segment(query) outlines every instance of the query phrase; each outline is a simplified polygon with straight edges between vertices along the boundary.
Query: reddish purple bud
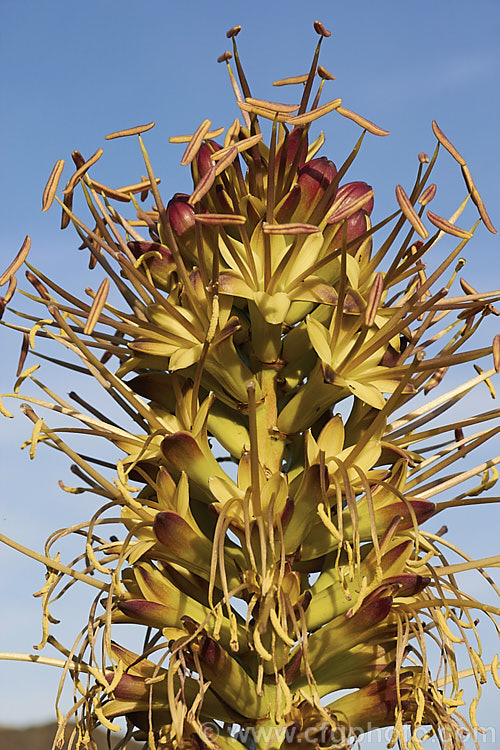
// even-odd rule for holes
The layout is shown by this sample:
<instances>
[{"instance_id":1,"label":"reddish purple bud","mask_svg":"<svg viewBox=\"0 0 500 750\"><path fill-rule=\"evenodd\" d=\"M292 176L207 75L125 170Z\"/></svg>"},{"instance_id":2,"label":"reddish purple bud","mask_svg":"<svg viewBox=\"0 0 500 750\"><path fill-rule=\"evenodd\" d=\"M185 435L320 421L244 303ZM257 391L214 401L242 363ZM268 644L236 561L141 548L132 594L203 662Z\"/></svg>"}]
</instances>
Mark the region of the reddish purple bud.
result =
<instances>
[{"instance_id":1,"label":"reddish purple bud","mask_svg":"<svg viewBox=\"0 0 500 750\"><path fill-rule=\"evenodd\" d=\"M281 204L276 213L276 219L278 223L286 223L290 222L300 204L301 192L299 187L295 186L288 194L285 199Z\"/></svg>"},{"instance_id":2,"label":"reddish purple bud","mask_svg":"<svg viewBox=\"0 0 500 750\"><path fill-rule=\"evenodd\" d=\"M145 682L145 678L131 675L125 672L115 687L113 692L116 699L133 701L145 699L148 695L149 689ZM115 676L113 672L109 672L104 675L108 683L111 684Z\"/></svg>"},{"instance_id":3,"label":"reddish purple bud","mask_svg":"<svg viewBox=\"0 0 500 750\"><path fill-rule=\"evenodd\" d=\"M177 624L179 613L177 609L167 605L167 603L161 604L156 602L139 599L121 601L117 605L119 610L125 615L138 623L159 629Z\"/></svg>"},{"instance_id":4,"label":"reddish purple bud","mask_svg":"<svg viewBox=\"0 0 500 750\"><path fill-rule=\"evenodd\" d=\"M167 248L158 243L153 242L149 241L128 241L128 247L131 251L135 258L139 258L143 254L154 251L162 254L164 253L168 254L169 252Z\"/></svg>"},{"instance_id":5,"label":"reddish purple bud","mask_svg":"<svg viewBox=\"0 0 500 750\"><path fill-rule=\"evenodd\" d=\"M170 200L167 205L167 216L173 229L178 236L182 236L186 232L194 227L195 223L194 216L194 208L188 203L189 195L181 193L176 193Z\"/></svg>"},{"instance_id":6,"label":"reddish purple bud","mask_svg":"<svg viewBox=\"0 0 500 750\"><path fill-rule=\"evenodd\" d=\"M367 215L362 209L357 211L346 220L346 241L348 243L362 236L368 230Z\"/></svg>"},{"instance_id":7,"label":"reddish purple bud","mask_svg":"<svg viewBox=\"0 0 500 750\"><path fill-rule=\"evenodd\" d=\"M154 255L150 257L145 261L151 273L154 282L159 288L168 289L169 280L172 272L176 267L173 256L168 248L158 243L145 241L132 241L127 244L129 248L136 258L147 253L152 252L158 253L161 257Z\"/></svg>"},{"instance_id":8,"label":"reddish purple bud","mask_svg":"<svg viewBox=\"0 0 500 750\"><path fill-rule=\"evenodd\" d=\"M359 200L367 193L372 190L371 186L364 182L358 181L345 184L339 188L336 195L334 209L329 219L329 223L335 223L335 217L339 215L339 221L344 220L339 229L334 240L334 247L341 247L345 237L345 243L349 244L362 236L368 230L368 223L367 218L372 212L374 203L373 196L368 199L359 209L346 218L345 215L349 213L349 207ZM361 242L352 246L349 250L350 254L354 254L361 244Z\"/></svg>"},{"instance_id":9,"label":"reddish purple bud","mask_svg":"<svg viewBox=\"0 0 500 750\"><path fill-rule=\"evenodd\" d=\"M301 596L299 600L303 610L306 612L308 608L312 599L312 593L308 590L306 590Z\"/></svg>"},{"instance_id":10,"label":"reddish purple bud","mask_svg":"<svg viewBox=\"0 0 500 750\"><path fill-rule=\"evenodd\" d=\"M358 200L366 193L372 190L372 187L366 183L361 181L354 181L340 186L337 192L335 201L336 207L336 212L344 209L354 202ZM370 215L373 209L374 203L373 195L366 203L362 205L361 209Z\"/></svg>"},{"instance_id":11,"label":"reddish purple bud","mask_svg":"<svg viewBox=\"0 0 500 750\"><path fill-rule=\"evenodd\" d=\"M205 744L198 735L193 732L189 736L190 741L195 749L196 750L208 750L208 745ZM214 734L214 739L216 739L215 730L211 730ZM204 725L202 726L206 727L209 725ZM205 728L204 731L208 731Z\"/></svg>"},{"instance_id":12,"label":"reddish purple bud","mask_svg":"<svg viewBox=\"0 0 500 750\"><path fill-rule=\"evenodd\" d=\"M214 152L219 150L223 147L214 140L210 140L204 143L203 143L196 155L195 159L198 171L198 180L205 176L206 173L210 170L213 165L211 157Z\"/></svg>"},{"instance_id":13,"label":"reddish purple bud","mask_svg":"<svg viewBox=\"0 0 500 750\"><path fill-rule=\"evenodd\" d=\"M205 634L202 641L200 653L200 657L203 662L210 666L214 666L221 657L221 649L219 645L211 638Z\"/></svg>"},{"instance_id":14,"label":"reddish purple bud","mask_svg":"<svg viewBox=\"0 0 500 750\"><path fill-rule=\"evenodd\" d=\"M276 171L278 171L282 157L285 155L285 168L290 168L297 158L298 152L300 148L300 154L296 163L297 168L301 168L304 164L307 155L308 143L307 131L301 126L293 128L284 144L278 150L276 154Z\"/></svg>"},{"instance_id":15,"label":"reddish purple bud","mask_svg":"<svg viewBox=\"0 0 500 750\"><path fill-rule=\"evenodd\" d=\"M396 350L390 345L389 345L381 360L380 365L386 367L393 367L397 364L398 360L401 355L401 353Z\"/></svg>"},{"instance_id":16,"label":"reddish purple bud","mask_svg":"<svg viewBox=\"0 0 500 750\"><path fill-rule=\"evenodd\" d=\"M325 157L320 157L305 163L299 171L297 183L301 190L301 199L299 208L300 214L304 211L309 212L314 205L319 201L328 187L335 178L337 174L336 165ZM326 211L332 205L336 196L334 193L329 204L325 209Z\"/></svg>"},{"instance_id":17,"label":"reddish purple bud","mask_svg":"<svg viewBox=\"0 0 500 750\"><path fill-rule=\"evenodd\" d=\"M370 628L385 619L391 610L393 602L392 596L381 596L378 589L366 597L361 608L351 618L364 629ZM349 613L345 616L349 619Z\"/></svg>"},{"instance_id":18,"label":"reddish purple bud","mask_svg":"<svg viewBox=\"0 0 500 750\"><path fill-rule=\"evenodd\" d=\"M287 497L284 508L281 515L281 521L283 528L286 528L293 514L294 503L291 497Z\"/></svg>"},{"instance_id":19,"label":"reddish purple bud","mask_svg":"<svg viewBox=\"0 0 500 750\"><path fill-rule=\"evenodd\" d=\"M424 500L411 500L410 503L415 513L418 523L421 524L427 520L434 515L436 508L435 504L431 501L423 499Z\"/></svg>"},{"instance_id":20,"label":"reddish purple bud","mask_svg":"<svg viewBox=\"0 0 500 750\"><path fill-rule=\"evenodd\" d=\"M221 213L231 214L234 213L234 207L222 185L216 185L216 196L218 205L221 209Z\"/></svg>"},{"instance_id":21,"label":"reddish purple bud","mask_svg":"<svg viewBox=\"0 0 500 750\"><path fill-rule=\"evenodd\" d=\"M431 581L430 577L424 576L417 574L401 574L384 579L382 584L383 586L392 585L396 586L394 596L399 597L409 597L414 596L421 592Z\"/></svg>"},{"instance_id":22,"label":"reddish purple bud","mask_svg":"<svg viewBox=\"0 0 500 750\"><path fill-rule=\"evenodd\" d=\"M285 669L285 677L287 684L291 684L298 678L300 674L300 670L302 659L302 647L299 647L295 653L292 658L288 663Z\"/></svg>"}]
</instances>

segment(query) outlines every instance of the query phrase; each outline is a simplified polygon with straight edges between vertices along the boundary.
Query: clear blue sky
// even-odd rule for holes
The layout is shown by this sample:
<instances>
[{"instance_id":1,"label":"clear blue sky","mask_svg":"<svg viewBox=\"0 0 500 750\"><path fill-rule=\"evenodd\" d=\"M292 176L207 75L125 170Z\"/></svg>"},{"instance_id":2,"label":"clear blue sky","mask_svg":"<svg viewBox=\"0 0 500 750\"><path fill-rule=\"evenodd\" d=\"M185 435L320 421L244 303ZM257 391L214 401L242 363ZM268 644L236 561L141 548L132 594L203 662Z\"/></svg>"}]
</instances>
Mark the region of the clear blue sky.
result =
<instances>
[{"instance_id":1,"label":"clear blue sky","mask_svg":"<svg viewBox=\"0 0 500 750\"><path fill-rule=\"evenodd\" d=\"M379 218L395 208L394 184L409 185L415 174L417 153L434 149L430 121L435 118L466 158L494 222L500 228L499 171L499 138L500 6L497 0L361 0L228 2L172 2L156 0L3 1L0 12L2 85L0 218L1 266L5 267L29 232L33 245L31 260L78 293L94 279L85 271L86 259L76 251L77 241L71 229L59 232L59 211L40 214L41 193L54 162L77 148L87 157L104 144L105 133L156 119L158 125L146 138L154 164L162 179L163 198L189 188L188 172L179 166L182 149L167 143L170 135L192 132L208 116L215 126L229 125L237 114L224 67L215 60L229 46L224 31L241 23L240 52L256 97L273 97L272 80L307 72L316 40L311 23L318 17L333 33L323 46L322 63L338 77L331 87L332 96L342 96L345 105L391 131L389 139L369 137L352 179L364 179L376 188L376 213ZM39 549L50 530L90 517L91 501L61 493L56 479L69 477L65 462L41 450L34 465L18 447L30 429L21 416L0 422L2 502L1 522L6 534ZM1 549L2 605L0 650L30 651L40 636L40 602L30 597L43 583L43 570L12 551ZM2 691L0 722L11 726L50 720L58 673L49 667L0 663ZM476 558L498 552L498 510L472 510L446 518L452 539ZM481 228L473 245L465 275L475 288L500 288L499 240ZM143 171L136 144L128 139L109 143L94 175L115 186L136 180ZM458 167L444 152L438 172L439 187L434 210L449 216L464 193ZM328 141L322 153L341 163L357 132L333 116L323 124ZM497 727L496 695L487 685L485 704L479 715L484 725ZM76 632L85 615L75 597L63 632ZM7 356L17 357L20 340L3 331L1 345ZM0 392L10 391L16 364L1 367ZM490 629L488 649L498 648ZM62 392L70 387L59 377Z\"/></svg>"}]
</instances>

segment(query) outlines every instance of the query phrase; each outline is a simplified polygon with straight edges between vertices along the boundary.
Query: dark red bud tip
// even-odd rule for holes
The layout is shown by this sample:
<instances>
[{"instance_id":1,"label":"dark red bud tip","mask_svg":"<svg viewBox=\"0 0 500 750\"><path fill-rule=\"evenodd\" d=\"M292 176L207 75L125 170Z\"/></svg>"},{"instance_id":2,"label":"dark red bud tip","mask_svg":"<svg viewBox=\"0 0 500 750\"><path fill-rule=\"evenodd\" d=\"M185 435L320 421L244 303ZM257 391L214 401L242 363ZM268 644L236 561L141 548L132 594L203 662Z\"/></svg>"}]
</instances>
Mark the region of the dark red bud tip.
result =
<instances>
[{"instance_id":1,"label":"dark red bud tip","mask_svg":"<svg viewBox=\"0 0 500 750\"><path fill-rule=\"evenodd\" d=\"M234 214L234 208L233 204L230 200L228 194L224 189L223 185L216 185L216 196L218 205L221 209L221 213L230 214Z\"/></svg>"},{"instance_id":2,"label":"dark red bud tip","mask_svg":"<svg viewBox=\"0 0 500 750\"><path fill-rule=\"evenodd\" d=\"M42 298L46 300L50 300L50 296L46 288L38 278L30 271L26 271L25 274L26 279L32 284L38 293Z\"/></svg>"},{"instance_id":3,"label":"dark red bud tip","mask_svg":"<svg viewBox=\"0 0 500 750\"><path fill-rule=\"evenodd\" d=\"M394 585L395 589L394 596L399 597L409 597L414 596L421 592L431 581L430 577L418 575L419 574L401 574L399 575L390 577L384 580L382 586Z\"/></svg>"},{"instance_id":4,"label":"dark red bud tip","mask_svg":"<svg viewBox=\"0 0 500 750\"><path fill-rule=\"evenodd\" d=\"M304 611L306 611L309 606L312 599L312 595L311 591L307 590L306 590L302 596L302 599L301 604Z\"/></svg>"},{"instance_id":5,"label":"dark red bud tip","mask_svg":"<svg viewBox=\"0 0 500 750\"><path fill-rule=\"evenodd\" d=\"M148 688L144 682L145 677L139 677L124 673L115 687L113 692L116 699L127 700L140 700L145 698L148 693ZM112 672L109 672L104 675L106 680L110 685L116 675Z\"/></svg>"},{"instance_id":6,"label":"dark red bud tip","mask_svg":"<svg viewBox=\"0 0 500 750\"><path fill-rule=\"evenodd\" d=\"M372 187L365 182L359 181L355 181L353 182L347 183L339 187L335 200L336 208L336 213L344 209L359 199L365 194L371 191ZM374 203L374 199L372 195L362 206L360 210L363 210L366 214L370 215L373 209Z\"/></svg>"},{"instance_id":7,"label":"dark red bud tip","mask_svg":"<svg viewBox=\"0 0 500 750\"><path fill-rule=\"evenodd\" d=\"M276 155L276 161L277 169L285 153L285 165L290 168L295 161L299 169L304 165L307 154L308 146L308 139L307 132L302 126L296 126L289 134L285 142L279 149ZM300 155L297 161L297 155L300 148Z\"/></svg>"},{"instance_id":8,"label":"dark red bud tip","mask_svg":"<svg viewBox=\"0 0 500 750\"><path fill-rule=\"evenodd\" d=\"M161 627L162 620L166 617L165 613L168 612L168 608L163 604L151 601L140 599L133 599L120 602L116 605L122 613L131 618L145 619L151 621L151 625L155 626L157 620Z\"/></svg>"},{"instance_id":9,"label":"dark red bud tip","mask_svg":"<svg viewBox=\"0 0 500 750\"><path fill-rule=\"evenodd\" d=\"M382 586L370 594L366 597L362 606L352 617L357 623L358 621L363 628L371 627L386 618L392 607L393 601L392 596L381 596L387 590Z\"/></svg>"},{"instance_id":10,"label":"dark red bud tip","mask_svg":"<svg viewBox=\"0 0 500 750\"><path fill-rule=\"evenodd\" d=\"M207 664L207 665L214 666L220 657L222 653L221 649L217 643L210 637L205 635L202 640L200 655L201 660Z\"/></svg>"},{"instance_id":11,"label":"dark red bud tip","mask_svg":"<svg viewBox=\"0 0 500 750\"><path fill-rule=\"evenodd\" d=\"M213 164L212 159L212 154L222 148L222 146L212 139L204 143L203 143L196 155L196 162L199 174L199 178L203 178L212 168Z\"/></svg>"},{"instance_id":12,"label":"dark red bud tip","mask_svg":"<svg viewBox=\"0 0 500 750\"><path fill-rule=\"evenodd\" d=\"M189 738L195 750L208 750L208 745L206 745L198 735L194 733L191 733ZM203 725L205 733L207 725Z\"/></svg>"},{"instance_id":13,"label":"dark red bud tip","mask_svg":"<svg viewBox=\"0 0 500 750\"><path fill-rule=\"evenodd\" d=\"M359 210L347 219L347 226L346 241L349 243L363 235L367 230L368 227L366 218L367 214L363 210Z\"/></svg>"},{"instance_id":14,"label":"dark red bud tip","mask_svg":"<svg viewBox=\"0 0 500 750\"><path fill-rule=\"evenodd\" d=\"M298 677L300 673L300 667L302 659L302 649L303 648L299 647L285 668L285 678L288 684L293 683Z\"/></svg>"},{"instance_id":15,"label":"dark red bud tip","mask_svg":"<svg viewBox=\"0 0 500 750\"><path fill-rule=\"evenodd\" d=\"M194 619L187 615L182 615L181 620L185 628L189 635L194 635L197 631L200 632L200 627L199 623L194 620Z\"/></svg>"},{"instance_id":16,"label":"dark red bud tip","mask_svg":"<svg viewBox=\"0 0 500 750\"><path fill-rule=\"evenodd\" d=\"M155 535L159 542L175 554L180 554L186 551L192 537L192 532L191 528L181 516L172 511L163 511L156 514L153 524L153 530Z\"/></svg>"},{"instance_id":17,"label":"dark red bud tip","mask_svg":"<svg viewBox=\"0 0 500 750\"><path fill-rule=\"evenodd\" d=\"M136 258L149 252L159 252L162 256L169 252L166 247L163 246L158 243L146 241L131 241L126 244Z\"/></svg>"},{"instance_id":18,"label":"dark red bud tip","mask_svg":"<svg viewBox=\"0 0 500 750\"><path fill-rule=\"evenodd\" d=\"M178 236L182 236L186 232L194 227L195 223L193 207L188 203L189 195L181 193L176 193L167 205L167 216L173 229Z\"/></svg>"},{"instance_id":19,"label":"dark red bud tip","mask_svg":"<svg viewBox=\"0 0 500 750\"><path fill-rule=\"evenodd\" d=\"M153 252L158 253L161 257L154 255L149 257L146 262L151 273L155 284L161 288L167 288L171 273L175 270L176 266L173 256L169 249L157 243L144 241L132 241L127 244L129 248L136 258L149 252Z\"/></svg>"},{"instance_id":20,"label":"dark red bud tip","mask_svg":"<svg viewBox=\"0 0 500 750\"><path fill-rule=\"evenodd\" d=\"M311 180L321 185L328 186L333 180L337 174L337 170L335 164L325 157L319 157L306 162L299 171L299 176L298 180L299 184L306 184Z\"/></svg>"},{"instance_id":21,"label":"dark red bud tip","mask_svg":"<svg viewBox=\"0 0 500 750\"><path fill-rule=\"evenodd\" d=\"M411 505L415 513L418 523L422 523L434 515L436 507L434 503L430 501L424 500L412 500Z\"/></svg>"},{"instance_id":22,"label":"dark red bud tip","mask_svg":"<svg viewBox=\"0 0 500 750\"><path fill-rule=\"evenodd\" d=\"M319 200L337 175L336 165L325 157L321 157L309 161L304 164L299 171L297 183L301 190L300 213L308 209ZM330 207L335 199L335 192L325 209L326 211ZM297 220L301 217L297 215Z\"/></svg>"},{"instance_id":23,"label":"dark red bud tip","mask_svg":"<svg viewBox=\"0 0 500 750\"><path fill-rule=\"evenodd\" d=\"M286 501L285 506L282 512L281 519L282 525L285 529L293 514L294 506L294 501L289 496Z\"/></svg>"},{"instance_id":24,"label":"dark red bud tip","mask_svg":"<svg viewBox=\"0 0 500 750\"><path fill-rule=\"evenodd\" d=\"M276 218L279 223L289 223L299 205L301 197L301 191L300 187L296 185L287 196L276 213Z\"/></svg>"}]
</instances>

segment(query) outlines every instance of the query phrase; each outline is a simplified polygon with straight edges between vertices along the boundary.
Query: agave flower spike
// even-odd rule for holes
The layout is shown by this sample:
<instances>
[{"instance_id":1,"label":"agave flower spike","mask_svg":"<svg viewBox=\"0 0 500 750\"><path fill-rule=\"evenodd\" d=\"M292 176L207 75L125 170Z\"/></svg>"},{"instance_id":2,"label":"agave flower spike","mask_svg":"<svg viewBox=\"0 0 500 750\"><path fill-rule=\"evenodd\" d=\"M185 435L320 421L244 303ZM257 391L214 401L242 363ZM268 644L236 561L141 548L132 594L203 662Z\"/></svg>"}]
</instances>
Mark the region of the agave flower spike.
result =
<instances>
[{"instance_id":1,"label":"agave flower spike","mask_svg":"<svg viewBox=\"0 0 500 750\"><path fill-rule=\"evenodd\" d=\"M500 564L498 554L477 561L422 525L444 510L500 500L490 492L497 482L499 456L458 468L456 461L488 446L498 433L499 409L465 415L467 396L485 383L494 396L493 378L500 370L500 333L481 349L468 344L500 301L500 290L477 292L460 274L479 223L494 231L464 158L434 122L438 145L431 156L420 153L414 187L396 186L394 212L382 219L374 213L376 186L350 175L365 138L389 133L346 107L340 97L322 100L333 77L319 62L320 48L331 33L316 20L317 42L308 73L275 82L296 91L290 102L268 101L251 92L236 40L241 27L228 30L234 51L223 53L239 113L227 129L214 128L207 117L192 134L169 139L184 146L180 164L191 172L193 187L164 200L145 144L153 122L109 134L108 138L137 137L147 176L121 187L95 181L92 168L102 155L71 154L75 167L59 197L65 162L58 158L43 193L43 211L59 202L66 226L73 225L97 279L85 293L71 292L28 263L29 238L0 278L8 287L1 304L6 326L23 336L17 379L9 399L18 401L33 427L25 446L32 458L47 445L67 455L79 486L60 481L63 491L98 501L88 521L54 533L41 554L1 535L1 540L44 565L42 648L49 643L65 658L57 661L74 680L76 702L60 724L57 743L73 713L84 742L99 723L115 733L119 716L127 720L128 734L116 747L124 747L132 735L152 748L207 750L291 750L313 741L317 748L346 750L369 729L389 726L402 748L420 748L421 728L454 750L463 750L460 729L477 730L476 707L488 672L499 686L497 659L485 664L476 612L482 612L499 632L500 608L463 590L461 575L474 570L499 594L486 569ZM89 585L98 593L76 643L68 649L51 635L52 608L75 583ZM431 200L447 198L430 177L442 145L461 168L466 194L457 208L427 210ZM61 366L69 377L90 376L112 402L113 414L72 383L69 400L53 392L29 357ZM318 119L332 127L340 116L362 130L342 163L337 153L324 154L325 134L316 132ZM27 297L39 312L16 310L12 305L23 263L33 290ZM472 362L478 372L444 393L442 381ZM462 676L473 676L477 694L463 718ZM84 545L65 563L57 547L67 536ZM110 444L111 457L79 446L98 438ZM134 651L116 642L131 631L144 637ZM80 188L90 220L73 210ZM455 243L437 260L435 245L442 240ZM461 414L446 421L447 410L458 404ZM469 208L480 214L470 231ZM66 421L62 427L51 423L60 414ZM12 416L0 400L2 415Z\"/></svg>"}]
</instances>

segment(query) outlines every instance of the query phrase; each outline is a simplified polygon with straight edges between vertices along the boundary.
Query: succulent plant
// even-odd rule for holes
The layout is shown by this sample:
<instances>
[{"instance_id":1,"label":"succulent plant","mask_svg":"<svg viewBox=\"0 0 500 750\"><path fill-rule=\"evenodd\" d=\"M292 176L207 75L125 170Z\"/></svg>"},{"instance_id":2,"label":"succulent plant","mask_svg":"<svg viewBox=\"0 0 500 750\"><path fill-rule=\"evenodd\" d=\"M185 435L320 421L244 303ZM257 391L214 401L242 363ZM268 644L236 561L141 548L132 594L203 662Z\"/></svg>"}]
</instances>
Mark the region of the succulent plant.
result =
<instances>
[{"instance_id":1,"label":"succulent plant","mask_svg":"<svg viewBox=\"0 0 500 750\"><path fill-rule=\"evenodd\" d=\"M458 469L456 462L498 434L498 408L448 423L438 418L477 386L500 370L500 334L487 348L468 348L469 340L500 298L500 292L478 293L462 278L460 292L450 292L464 264L462 255L480 223L495 232L465 161L435 122L434 155L421 154L412 188L396 187L394 213L380 221L374 213L374 188L347 175L367 133L385 137L389 133L344 107L341 99L318 103L331 74L317 62L321 45L330 32L315 21L319 38L309 74L275 82L299 92L291 106L253 97L238 54L236 26L227 33L234 47L218 59L226 64L241 114L226 130L204 120L194 134L169 139L186 146L181 163L192 168L193 193L176 193L165 206L142 136L154 123L113 133L106 138L137 137L148 176L119 190L94 181L89 170L103 151L88 159L74 151L75 169L59 199L57 192L65 162L57 161L43 194L43 211L56 200L62 208L63 227L72 224L102 281L87 303L26 262L29 239L0 280L9 284L2 306L9 306L16 287L15 274L23 265L43 312L6 325L23 333L22 357L13 394L34 426L28 449L33 457L41 443L66 453L81 484L63 490L94 495L101 504L89 522L55 533L41 555L3 536L1 540L45 564L42 644L55 646L62 658L36 657L42 663L59 663L75 682L75 704L59 725L58 744L69 717L76 716L79 747L92 747L91 732L98 723L117 731L116 718L125 716L128 734L151 748L291 748L305 742L320 748L350 746L353 738L378 727L393 727L393 741L419 748L422 728L451 747L462 747L462 730L477 731L475 698L464 716L461 677L472 673L479 695L488 669L498 686L497 662L483 664L475 617L481 611L495 623L500 610L460 590L457 575L474 569L495 587L483 569L499 563L499 557L448 563L457 547L421 526L446 508L491 502L500 456L472 468ZM74 391L65 401L39 379L38 364L25 367L27 352L95 379L124 414L121 425ZM98 589L88 622L72 647L66 648L50 634L50 603L74 582ZM459 163L465 182L465 199L448 220L426 208L437 192L430 175L442 147ZM312 135L318 119L348 117L362 132L343 165L318 154L326 138ZM451 368L493 357L493 365L436 398L425 398ZM118 457L113 466L70 445L74 433L109 441ZM74 560L63 564L54 547L71 533L86 541ZM469 230L457 224L469 199L478 207L478 219ZM81 188L91 218L85 222L72 211L73 193ZM35 338L55 342L65 354L55 357L33 351ZM142 651L126 647L127 623L145 634ZM435 243L451 237L455 245L431 271ZM50 427L53 412L74 419L72 429ZM25 380L40 388L40 399L18 393ZM462 669L454 645L463 645L471 666ZM122 535L105 538L105 525L120 522ZM435 668L428 644L438 647L442 662Z\"/></svg>"}]
</instances>

